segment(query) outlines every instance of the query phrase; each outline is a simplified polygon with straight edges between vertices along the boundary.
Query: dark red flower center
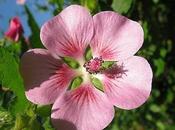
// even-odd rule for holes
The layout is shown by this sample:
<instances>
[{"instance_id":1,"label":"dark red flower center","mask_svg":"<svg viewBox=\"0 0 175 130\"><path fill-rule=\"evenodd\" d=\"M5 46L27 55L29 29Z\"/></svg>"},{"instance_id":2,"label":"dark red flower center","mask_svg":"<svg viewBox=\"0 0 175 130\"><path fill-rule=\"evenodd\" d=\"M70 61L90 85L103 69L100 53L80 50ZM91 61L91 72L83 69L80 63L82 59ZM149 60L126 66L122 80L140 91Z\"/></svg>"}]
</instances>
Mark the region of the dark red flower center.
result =
<instances>
[{"instance_id":1,"label":"dark red flower center","mask_svg":"<svg viewBox=\"0 0 175 130\"><path fill-rule=\"evenodd\" d=\"M97 58L94 58L88 61L84 64L85 69L86 67L86 71L87 71L91 74L95 74L101 71L102 63L104 62L100 56L100 58L96 57Z\"/></svg>"}]
</instances>

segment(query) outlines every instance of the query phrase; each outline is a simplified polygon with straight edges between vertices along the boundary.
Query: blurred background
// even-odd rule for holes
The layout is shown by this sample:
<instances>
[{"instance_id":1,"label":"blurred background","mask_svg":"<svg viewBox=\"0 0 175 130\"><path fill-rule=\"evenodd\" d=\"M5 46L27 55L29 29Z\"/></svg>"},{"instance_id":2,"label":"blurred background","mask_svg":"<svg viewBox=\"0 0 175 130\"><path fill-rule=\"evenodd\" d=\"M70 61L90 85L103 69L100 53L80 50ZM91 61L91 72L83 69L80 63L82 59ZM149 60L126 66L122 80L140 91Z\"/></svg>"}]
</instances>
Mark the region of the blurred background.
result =
<instances>
[{"instance_id":1,"label":"blurred background","mask_svg":"<svg viewBox=\"0 0 175 130\"><path fill-rule=\"evenodd\" d=\"M144 30L144 44L137 54L144 57L148 60L152 67L154 75L151 95L148 101L142 106L137 109L128 111L116 108L116 114L115 118L109 126L104 130L175 130L175 8L175 0L28 0L24 3L19 4L14 0L0 0L0 46L3 46L0 51L0 130L54 130L51 125L49 116L50 114L50 106L37 106L28 102L24 95L24 88L22 80L20 76L18 66L21 54L29 48L43 47L42 46L39 36L40 26L46 21L59 13L64 8L72 4L79 4L89 8L92 14L95 14L101 11L108 10L112 10L126 16L131 19L140 22ZM19 43L12 45L13 41L4 39L4 34L7 30L9 26L9 20L16 16L19 17L22 24L24 33L20 41L14 41Z\"/></svg>"}]
</instances>

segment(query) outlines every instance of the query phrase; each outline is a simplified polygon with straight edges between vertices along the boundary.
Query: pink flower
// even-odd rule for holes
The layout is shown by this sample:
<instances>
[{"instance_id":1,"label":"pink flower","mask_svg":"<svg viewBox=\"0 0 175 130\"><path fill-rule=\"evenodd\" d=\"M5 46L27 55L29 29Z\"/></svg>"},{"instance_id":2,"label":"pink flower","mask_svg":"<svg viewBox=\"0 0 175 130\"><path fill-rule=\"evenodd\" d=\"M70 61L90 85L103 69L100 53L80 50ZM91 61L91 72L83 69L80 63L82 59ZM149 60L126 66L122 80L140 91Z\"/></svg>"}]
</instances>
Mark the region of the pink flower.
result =
<instances>
[{"instance_id":1,"label":"pink flower","mask_svg":"<svg viewBox=\"0 0 175 130\"><path fill-rule=\"evenodd\" d=\"M26 1L27 0L16 0L16 3L20 5L24 5Z\"/></svg>"},{"instance_id":2,"label":"pink flower","mask_svg":"<svg viewBox=\"0 0 175 130\"><path fill-rule=\"evenodd\" d=\"M17 17L15 17L10 20L10 25L6 33L5 32L5 37L6 37L14 41L18 41L23 32L23 28L19 18Z\"/></svg>"},{"instance_id":3,"label":"pink flower","mask_svg":"<svg viewBox=\"0 0 175 130\"><path fill-rule=\"evenodd\" d=\"M29 100L37 104L53 104L51 117L54 128L62 130L101 130L107 126L112 120L114 116L114 106L124 109L133 109L138 107L144 103L148 99L151 90L152 76L152 71L150 65L144 58L134 55L140 48L143 43L143 30L139 23L130 20L112 11L107 11L99 13L92 17L88 11L83 7L76 5L72 5L65 9L58 15L44 24L41 29L41 39L44 45L49 50L43 49L33 49L25 53L21 61L21 68L22 74L26 88L26 95ZM58 57L71 57L75 59L79 62L80 66L78 69L72 69ZM80 86L73 89L68 89L71 82L76 76L81 76L83 80ZM86 61L84 59L84 54L88 45L92 48L93 59ZM101 91L94 86L91 81L94 78L98 78L103 83L103 91ZM114 65L106 69L102 68L102 64L106 61L116 61Z\"/></svg>"}]
</instances>

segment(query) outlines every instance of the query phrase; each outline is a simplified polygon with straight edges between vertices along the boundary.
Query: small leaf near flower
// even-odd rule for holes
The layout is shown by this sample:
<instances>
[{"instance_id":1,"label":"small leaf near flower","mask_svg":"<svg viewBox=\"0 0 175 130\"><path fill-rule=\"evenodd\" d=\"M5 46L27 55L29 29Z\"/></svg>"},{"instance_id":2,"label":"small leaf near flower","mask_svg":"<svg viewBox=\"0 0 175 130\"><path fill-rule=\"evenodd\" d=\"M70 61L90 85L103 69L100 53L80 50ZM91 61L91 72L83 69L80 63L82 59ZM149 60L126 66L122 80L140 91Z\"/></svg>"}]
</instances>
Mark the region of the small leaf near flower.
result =
<instances>
[{"instance_id":1,"label":"small leaf near flower","mask_svg":"<svg viewBox=\"0 0 175 130\"><path fill-rule=\"evenodd\" d=\"M75 77L72 81L70 87L68 87L72 90L76 88L81 85L81 84L83 81L84 80L80 77Z\"/></svg>"},{"instance_id":2,"label":"small leaf near flower","mask_svg":"<svg viewBox=\"0 0 175 130\"><path fill-rule=\"evenodd\" d=\"M88 61L93 58L92 54L92 50L91 50L90 46L88 46L85 51L84 57L86 61Z\"/></svg>"},{"instance_id":3,"label":"small leaf near flower","mask_svg":"<svg viewBox=\"0 0 175 130\"><path fill-rule=\"evenodd\" d=\"M76 69L80 66L78 62L74 59L70 57L62 57L62 59L64 62L65 63L70 67L74 69Z\"/></svg>"},{"instance_id":4,"label":"small leaf near flower","mask_svg":"<svg viewBox=\"0 0 175 130\"><path fill-rule=\"evenodd\" d=\"M103 92L104 91L103 88L103 84L102 83L98 78L92 77L92 81L91 79L93 85L98 89Z\"/></svg>"},{"instance_id":5,"label":"small leaf near flower","mask_svg":"<svg viewBox=\"0 0 175 130\"><path fill-rule=\"evenodd\" d=\"M36 113L43 117L46 117L50 115L51 113L51 105L38 105L36 111Z\"/></svg>"},{"instance_id":6,"label":"small leaf near flower","mask_svg":"<svg viewBox=\"0 0 175 130\"><path fill-rule=\"evenodd\" d=\"M104 61L102 64L102 68L107 69L113 66L111 65L114 65L115 61Z\"/></svg>"}]
</instances>

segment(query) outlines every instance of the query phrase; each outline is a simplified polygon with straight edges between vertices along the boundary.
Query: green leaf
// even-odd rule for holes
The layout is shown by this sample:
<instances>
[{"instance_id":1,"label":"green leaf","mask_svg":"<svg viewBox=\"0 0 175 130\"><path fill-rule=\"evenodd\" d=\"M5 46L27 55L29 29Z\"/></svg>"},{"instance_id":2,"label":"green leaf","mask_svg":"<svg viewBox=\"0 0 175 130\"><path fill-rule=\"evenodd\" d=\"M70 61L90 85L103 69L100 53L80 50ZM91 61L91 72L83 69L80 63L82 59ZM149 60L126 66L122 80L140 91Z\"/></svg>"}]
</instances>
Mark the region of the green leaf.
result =
<instances>
[{"instance_id":1,"label":"green leaf","mask_svg":"<svg viewBox=\"0 0 175 130\"><path fill-rule=\"evenodd\" d=\"M175 130L175 126L172 122L172 124L164 124L166 129L167 130Z\"/></svg>"},{"instance_id":2,"label":"green leaf","mask_svg":"<svg viewBox=\"0 0 175 130\"><path fill-rule=\"evenodd\" d=\"M15 101L13 103L10 109L12 112L13 113L23 112L28 105L28 102L25 96L24 92L24 88L22 79L19 72L19 67L15 59L8 51L3 48L0 47L0 84L2 84L2 86L10 88L15 94L17 96Z\"/></svg>"},{"instance_id":3,"label":"green leaf","mask_svg":"<svg viewBox=\"0 0 175 130\"><path fill-rule=\"evenodd\" d=\"M63 8L64 0L54 0L58 7L58 10L60 10L60 12Z\"/></svg>"},{"instance_id":4,"label":"green leaf","mask_svg":"<svg viewBox=\"0 0 175 130\"><path fill-rule=\"evenodd\" d=\"M56 130L52 127L50 117L49 117L47 118L46 118L43 124L44 129L47 130Z\"/></svg>"},{"instance_id":5,"label":"green leaf","mask_svg":"<svg viewBox=\"0 0 175 130\"><path fill-rule=\"evenodd\" d=\"M37 23L29 9L25 4L24 8L25 6L25 10L28 17L28 23L32 33L29 39L30 39L31 44L32 48L44 48L43 44L41 43L40 36L40 29Z\"/></svg>"},{"instance_id":6,"label":"green leaf","mask_svg":"<svg viewBox=\"0 0 175 130\"><path fill-rule=\"evenodd\" d=\"M31 117L29 123L26 127L26 130L43 130L41 125L35 116L33 117Z\"/></svg>"},{"instance_id":7,"label":"green leaf","mask_svg":"<svg viewBox=\"0 0 175 130\"><path fill-rule=\"evenodd\" d=\"M160 51L160 56L164 58L165 58L167 54L167 50L165 48L161 48Z\"/></svg>"},{"instance_id":8,"label":"green leaf","mask_svg":"<svg viewBox=\"0 0 175 130\"><path fill-rule=\"evenodd\" d=\"M102 63L102 67L105 69L109 69L108 68L112 67L112 65L116 62L114 61L105 61Z\"/></svg>"},{"instance_id":9,"label":"green leaf","mask_svg":"<svg viewBox=\"0 0 175 130\"><path fill-rule=\"evenodd\" d=\"M14 121L13 117L9 112L2 108L0 108L0 128L1 130L5 130L6 127L6 130L10 130L12 126L13 124L14 126Z\"/></svg>"},{"instance_id":10,"label":"green leaf","mask_svg":"<svg viewBox=\"0 0 175 130\"><path fill-rule=\"evenodd\" d=\"M21 53L21 46L20 42L16 43L12 43L12 41L10 44L4 47L4 49L5 47L7 51L8 49L8 53L9 51L12 55L16 55L18 58ZM6 42L7 42L7 41L6 40ZM9 42L9 41L8 40L8 42Z\"/></svg>"},{"instance_id":11,"label":"green leaf","mask_svg":"<svg viewBox=\"0 0 175 130\"><path fill-rule=\"evenodd\" d=\"M85 6L86 7L92 12L97 8L97 0L81 0L81 5Z\"/></svg>"},{"instance_id":12,"label":"green leaf","mask_svg":"<svg viewBox=\"0 0 175 130\"><path fill-rule=\"evenodd\" d=\"M161 58L157 58L159 59L156 59L153 61L155 66L156 66L155 76L157 77L164 73L165 65L165 61Z\"/></svg>"},{"instance_id":13,"label":"green leaf","mask_svg":"<svg viewBox=\"0 0 175 130\"><path fill-rule=\"evenodd\" d=\"M51 112L51 105L38 105L36 111L36 113L43 117L45 117L50 116Z\"/></svg>"},{"instance_id":14,"label":"green leaf","mask_svg":"<svg viewBox=\"0 0 175 130\"><path fill-rule=\"evenodd\" d=\"M103 91L103 84L102 83L98 78L92 77L92 81L91 79L93 85L98 89L101 91Z\"/></svg>"},{"instance_id":15,"label":"green leaf","mask_svg":"<svg viewBox=\"0 0 175 130\"><path fill-rule=\"evenodd\" d=\"M23 130L27 123L29 122L30 118L30 117L25 114L17 114L15 122L14 130Z\"/></svg>"},{"instance_id":16,"label":"green leaf","mask_svg":"<svg viewBox=\"0 0 175 130\"><path fill-rule=\"evenodd\" d=\"M84 57L86 61L88 61L93 58L92 54L92 50L91 50L90 46L88 46L85 51Z\"/></svg>"},{"instance_id":17,"label":"green leaf","mask_svg":"<svg viewBox=\"0 0 175 130\"><path fill-rule=\"evenodd\" d=\"M62 60L70 67L74 69L76 69L80 66L78 62L74 59L70 57L62 57Z\"/></svg>"},{"instance_id":18,"label":"green leaf","mask_svg":"<svg viewBox=\"0 0 175 130\"><path fill-rule=\"evenodd\" d=\"M166 99L166 102L171 104L175 98L174 92L173 91L169 89L168 92Z\"/></svg>"},{"instance_id":19,"label":"green leaf","mask_svg":"<svg viewBox=\"0 0 175 130\"><path fill-rule=\"evenodd\" d=\"M5 41L4 39L0 39L0 47L4 45Z\"/></svg>"},{"instance_id":20,"label":"green leaf","mask_svg":"<svg viewBox=\"0 0 175 130\"><path fill-rule=\"evenodd\" d=\"M48 3L52 5L52 6L56 6L56 7L53 13L55 16L59 14L63 9L64 4L64 0L48 0Z\"/></svg>"},{"instance_id":21,"label":"green leaf","mask_svg":"<svg viewBox=\"0 0 175 130\"><path fill-rule=\"evenodd\" d=\"M15 123L14 130L42 130L41 124L39 123L36 117L36 115L32 116L30 116L25 113L21 114L19 114L15 117L17 117Z\"/></svg>"},{"instance_id":22,"label":"green leaf","mask_svg":"<svg viewBox=\"0 0 175 130\"><path fill-rule=\"evenodd\" d=\"M80 77L75 77L72 81L70 87L68 87L72 90L76 88L81 85L81 84L83 81L84 80Z\"/></svg>"},{"instance_id":23,"label":"green leaf","mask_svg":"<svg viewBox=\"0 0 175 130\"><path fill-rule=\"evenodd\" d=\"M142 23L144 34L144 39L147 39L149 35L149 26L147 21L143 21L143 25Z\"/></svg>"},{"instance_id":24,"label":"green leaf","mask_svg":"<svg viewBox=\"0 0 175 130\"><path fill-rule=\"evenodd\" d=\"M166 130L165 127L164 123L160 121L158 121L156 122L156 126L157 126L159 130Z\"/></svg>"},{"instance_id":25,"label":"green leaf","mask_svg":"<svg viewBox=\"0 0 175 130\"><path fill-rule=\"evenodd\" d=\"M150 106L150 110L155 113L161 112L161 108L157 105L153 104Z\"/></svg>"},{"instance_id":26,"label":"green leaf","mask_svg":"<svg viewBox=\"0 0 175 130\"><path fill-rule=\"evenodd\" d=\"M146 114L145 118L149 121L152 121L153 119L152 115L150 114Z\"/></svg>"},{"instance_id":27,"label":"green leaf","mask_svg":"<svg viewBox=\"0 0 175 130\"><path fill-rule=\"evenodd\" d=\"M113 10L121 14L124 14L128 12L131 7L133 0L113 0L112 6Z\"/></svg>"}]
</instances>

